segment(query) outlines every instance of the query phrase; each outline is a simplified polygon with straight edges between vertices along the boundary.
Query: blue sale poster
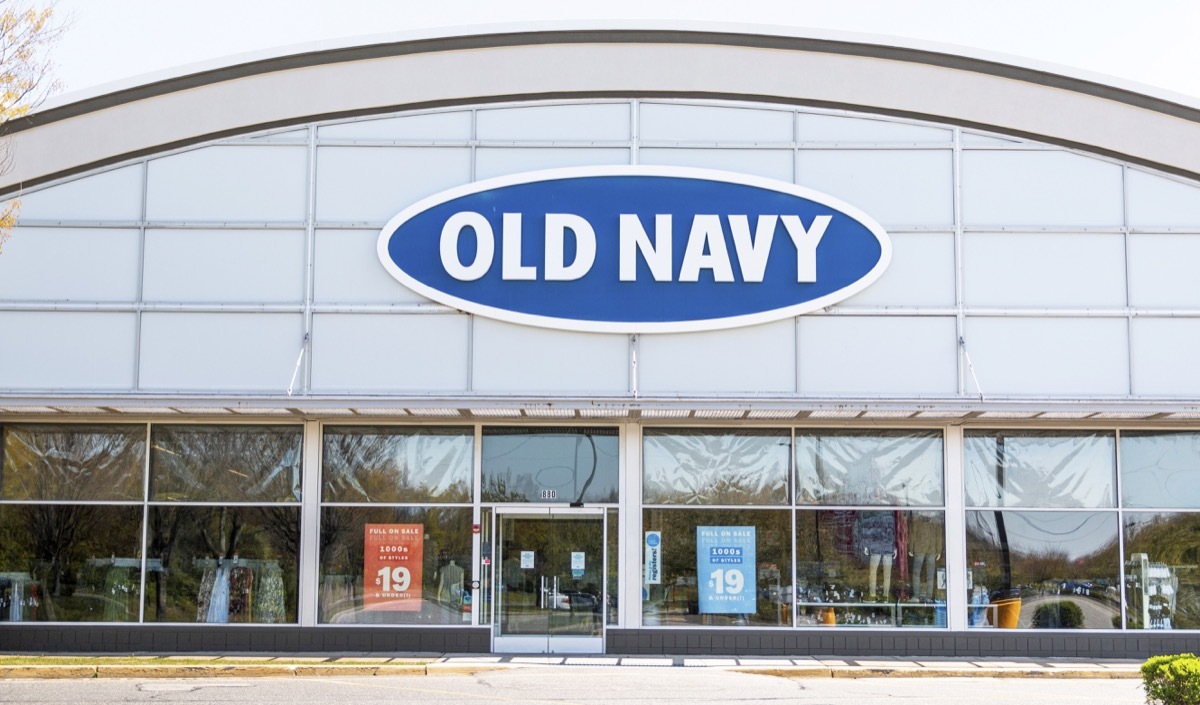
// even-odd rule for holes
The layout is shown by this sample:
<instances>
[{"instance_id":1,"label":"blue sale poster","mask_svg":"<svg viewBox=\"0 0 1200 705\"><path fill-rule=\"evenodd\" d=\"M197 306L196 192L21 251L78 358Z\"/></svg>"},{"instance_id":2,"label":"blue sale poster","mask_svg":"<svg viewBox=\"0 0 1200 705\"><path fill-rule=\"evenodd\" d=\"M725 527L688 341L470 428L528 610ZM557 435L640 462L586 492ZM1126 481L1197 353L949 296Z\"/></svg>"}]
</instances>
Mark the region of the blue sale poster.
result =
<instances>
[{"instance_id":1,"label":"blue sale poster","mask_svg":"<svg viewBox=\"0 0 1200 705\"><path fill-rule=\"evenodd\" d=\"M703 614L743 614L756 612L756 542L755 527L733 527L697 526L697 558L699 610Z\"/></svg>"}]
</instances>

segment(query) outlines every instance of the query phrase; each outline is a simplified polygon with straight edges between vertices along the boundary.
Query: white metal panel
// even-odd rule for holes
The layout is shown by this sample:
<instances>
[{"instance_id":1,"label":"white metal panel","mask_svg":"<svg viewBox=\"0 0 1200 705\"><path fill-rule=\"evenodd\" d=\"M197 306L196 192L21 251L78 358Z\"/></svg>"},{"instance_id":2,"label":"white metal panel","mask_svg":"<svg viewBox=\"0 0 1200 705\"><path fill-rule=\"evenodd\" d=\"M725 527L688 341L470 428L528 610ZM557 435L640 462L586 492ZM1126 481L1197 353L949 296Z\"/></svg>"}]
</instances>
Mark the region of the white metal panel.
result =
<instances>
[{"instance_id":1,"label":"white metal panel","mask_svg":"<svg viewBox=\"0 0 1200 705\"><path fill-rule=\"evenodd\" d=\"M3 362L0 366L0 389L55 390L127 390L133 387L136 315L130 313L26 312L0 312L0 346Z\"/></svg>"},{"instance_id":2,"label":"white metal panel","mask_svg":"<svg viewBox=\"0 0 1200 705\"><path fill-rule=\"evenodd\" d=\"M1200 320L1171 318L1135 318L1131 323L1132 386L1134 395L1195 398L1200 393L1200 339Z\"/></svg>"},{"instance_id":3,"label":"white metal panel","mask_svg":"<svg viewBox=\"0 0 1200 705\"><path fill-rule=\"evenodd\" d=\"M1096 159L1058 151L970 150L962 153L962 219L967 226L1054 227L1122 226L1123 221L1122 175L1120 166Z\"/></svg>"},{"instance_id":4,"label":"white metal panel","mask_svg":"<svg viewBox=\"0 0 1200 705\"><path fill-rule=\"evenodd\" d=\"M278 393L287 391L303 341L303 316L298 313L172 313L148 312L143 314L140 368L140 388L174 390L260 390Z\"/></svg>"},{"instance_id":5,"label":"white metal panel","mask_svg":"<svg viewBox=\"0 0 1200 705\"><path fill-rule=\"evenodd\" d=\"M967 317L965 329L966 348L985 396L1023 395L1054 396L1122 396L1129 394L1129 363L1126 319L1122 318L997 318Z\"/></svg>"},{"instance_id":6,"label":"white metal panel","mask_svg":"<svg viewBox=\"0 0 1200 705\"><path fill-rule=\"evenodd\" d=\"M1189 184L1140 171L1132 168L1127 171L1128 211L1129 225L1134 228L1179 227L1200 228L1200 189L1194 184Z\"/></svg>"},{"instance_id":7,"label":"white metal panel","mask_svg":"<svg viewBox=\"0 0 1200 705\"><path fill-rule=\"evenodd\" d=\"M838 308L860 306L953 306L955 302L955 262L953 233L891 233L892 261L880 279L863 291L840 304Z\"/></svg>"},{"instance_id":8,"label":"white metal panel","mask_svg":"<svg viewBox=\"0 0 1200 705\"><path fill-rule=\"evenodd\" d=\"M1074 307L1119 307L1125 305L1125 248L1123 235L1117 234L987 233L968 233L963 238L964 299L967 306L1057 308Z\"/></svg>"},{"instance_id":9,"label":"white metal panel","mask_svg":"<svg viewBox=\"0 0 1200 705\"><path fill-rule=\"evenodd\" d=\"M794 323L791 319L768 324L722 331L685 334L648 334L639 336L638 370L640 392L662 394L701 392L769 392L784 393L793 391L795 382Z\"/></svg>"},{"instance_id":10,"label":"white metal panel","mask_svg":"<svg viewBox=\"0 0 1200 705\"><path fill-rule=\"evenodd\" d=\"M801 150L798 155L797 183L839 198L861 209L885 226L931 226L949 229L953 224L953 207L952 151L948 150Z\"/></svg>"},{"instance_id":11,"label":"white metal panel","mask_svg":"<svg viewBox=\"0 0 1200 705\"><path fill-rule=\"evenodd\" d=\"M465 391L467 387L469 317L462 315L410 315L318 314L313 317L312 387L314 391L401 392Z\"/></svg>"},{"instance_id":12,"label":"white metal panel","mask_svg":"<svg viewBox=\"0 0 1200 705\"><path fill-rule=\"evenodd\" d=\"M474 325L473 338L473 389L482 392L559 393L569 392L613 394L626 392L629 388L629 339L626 335L580 333L540 329L477 318Z\"/></svg>"},{"instance_id":13,"label":"white metal panel","mask_svg":"<svg viewBox=\"0 0 1200 705\"><path fill-rule=\"evenodd\" d=\"M470 148L323 147L319 147L317 155L316 216L318 221L372 222L379 223L385 222L405 207L424 197L451 187L470 182Z\"/></svg>"},{"instance_id":14,"label":"white metal panel","mask_svg":"<svg viewBox=\"0 0 1200 705\"><path fill-rule=\"evenodd\" d=\"M377 250L378 230L317 230L315 245L314 300L319 303L430 303L430 301L404 286L388 273L379 260Z\"/></svg>"},{"instance_id":15,"label":"white metal panel","mask_svg":"<svg viewBox=\"0 0 1200 705\"><path fill-rule=\"evenodd\" d=\"M134 301L137 296L139 236L136 230L45 228L15 228L0 255L0 299L15 301Z\"/></svg>"},{"instance_id":16,"label":"white metal panel","mask_svg":"<svg viewBox=\"0 0 1200 705\"><path fill-rule=\"evenodd\" d=\"M1141 307L1170 308L1200 308L1200 286L1197 282L1197 275L1200 264L1200 235L1168 234L1131 234L1128 240L1130 305Z\"/></svg>"},{"instance_id":17,"label":"white metal panel","mask_svg":"<svg viewBox=\"0 0 1200 705\"><path fill-rule=\"evenodd\" d=\"M651 103L642 103L640 111L640 138L649 141L768 143L790 143L793 139L793 116L792 112L736 107L721 107Z\"/></svg>"},{"instance_id":18,"label":"white metal panel","mask_svg":"<svg viewBox=\"0 0 1200 705\"><path fill-rule=\"evenodd\" d=\"M482 109L477 112L476 139L483 140L560 141L604 141L627 140L630 135L630 107L628 103L603 103L599 104L584 104Z\"/></svg>"},{"instance_id":19,"label":"white metal panel","mask_svg":"<svg viewBox=\"0 0 1200 705\"><path fill-rule=\"evenodd\" d=\"M629 163L629 150L624 148L481 148L476 151L476 180L480 180L505 175L544 169L583 166L608 165L624 165Z\"/></svg>"},{"instance_id":20,"label":"white metal panel","mask_svg":"<svg viewBox=\"0 0 1200 705\"><path fill-rule=\"evenodd\" d=\"M793 153L791 149L768 150L764 149L697 149L675 148L644 148L639 151L639 163L644 164L697 167L749 174L791 183L793 179Z\"/></svg>"},{"instance_id":21,"label":"white metal panel","mask_svg":"<svg viewBox=\"0 0 1200 705\"><path fill-rule=\"evenodd\" d=\"M954 394L957 389L955 318L949 317L801 316L799 328L799 369L801 394L810 395L842 395L872 397L892 395L945 396Z\"/></svg>"},{"instance_id":22,"label":"white metal panel","mask_svg":"<svg viewBox=\"0 0 1200 705\"><path fill-rule=\"evenodd\" d=\"M366 120L319 126L317 131L318 139L393 140L434 141L439 140L469 140L471 136L471 114L467 111L450 112Z\"/></svg>"},{"instance_id":23,"label":"white metal panel","mask_svg":"<svg viewBox=\"0 0 1200 705\"><path fill-rule=\"evenodd\" d=\"M797 117L798 138L802 142L883 143L911 144L916 143L950 143L954 137L951 130L900 123L877 119L869 119L829 115L800 113Z\"/></svg>"},{"instance_id":24,"label":"white metal panel","mask_svg":"<svg viewBox=\"0 0 1200 705\"><path fill-rule=\"evenodd\" d=\"M255 141L268 142L303 142L307 141L308 135L308 128L299 129L253 136L248 139Z\"/></svg>"},{"instance_id":25,"label":"white metal panel","mask_svg":"<svg viewBox=\"0 0 1200 705\"><path fill-rule=\"evenodd\" d=\"M138 221L141 217L142 186L141 165L133 165L74 180L55 186L28 193L20 197L21 203L19 219L30 220Z\"/></svg>"},{"instance_id":26,"label":"white metal panel","mask_svg":"<svg viewBox=\"0 0 1200 705\"><path fill-rule=\"evenodd\" d=\"M255 221L302 221L305 217L307 149L303 146L267 146L246 145L207 147L150 161L148 170L147 219L161 221L240 222Z\"/></svg>"},{"instance_id":27,"label":"white metal panel","mask_svg":"<svg viewBox=\"0 0 1200 705\"><path fill-rule=\"evenodd\" d=\"M304 299L305 237L304 231L242 230L150 230L146 233L143 299L152 302L230 302L263 303L300 302Z\"/></svg>"}]
</instances>

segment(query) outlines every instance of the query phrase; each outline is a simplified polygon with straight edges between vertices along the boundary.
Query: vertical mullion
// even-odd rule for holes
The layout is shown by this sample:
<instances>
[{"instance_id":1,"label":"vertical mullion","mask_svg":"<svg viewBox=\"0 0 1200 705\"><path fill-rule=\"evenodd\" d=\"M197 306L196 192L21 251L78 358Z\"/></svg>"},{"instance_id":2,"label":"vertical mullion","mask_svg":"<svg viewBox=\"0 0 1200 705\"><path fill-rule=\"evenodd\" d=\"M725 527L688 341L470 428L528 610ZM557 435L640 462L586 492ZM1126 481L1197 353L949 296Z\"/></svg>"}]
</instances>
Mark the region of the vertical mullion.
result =
<instances>
[{"instance_id":1,"label":"vertical mullion","mask_svg":"<svg viewBox=\"0 0 1200 705\"><path fill-rule=\"evenodd\" d=\"M319 548L321 476L321 454L322 424L316 421L305 421L302 454L302 480L300 540L298 563L298 621L301 626L312 627L318 623L319 567L320 557L318 553Z\"/></svg>"}]
</instances>

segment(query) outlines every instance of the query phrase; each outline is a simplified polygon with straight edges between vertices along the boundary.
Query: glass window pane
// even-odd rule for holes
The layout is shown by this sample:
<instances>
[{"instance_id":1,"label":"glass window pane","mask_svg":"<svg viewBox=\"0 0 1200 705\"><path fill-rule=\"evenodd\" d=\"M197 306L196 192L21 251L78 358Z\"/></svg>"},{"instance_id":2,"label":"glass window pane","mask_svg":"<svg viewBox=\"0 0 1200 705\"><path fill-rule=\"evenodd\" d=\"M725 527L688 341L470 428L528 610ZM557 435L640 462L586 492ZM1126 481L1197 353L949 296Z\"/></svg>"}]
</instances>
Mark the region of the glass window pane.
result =
<instances>
[{"instance_id":1,"label":"glass window pane","mask_svg":"<svg viewBox=\"0 0 1200 705\"><path fill-rule=\"evenodd\" d=\"M300 501L301 452L303 429L298 426L181 426L155 425L152 430L150 499L161 501L224 501L241 502L268 501L273 502Z\"/></svg>"},{"instance_id":2,"label":"glass window pane","mask_svg":"<svg viewBox=\"0 0 1200 705\"><path fill-rule=\"evenodd\" d=\"M717 627L751 626L790 626L791 517L789 510L668 508L643 510L643 528L648 532L660 532L661 581L646 586L648 596L642 601L643 624L647 626L699 625ZM716 554L734 559L718 565L712 561ZM711 542L708 535L720 536L725 531L732 537ZM702 539L708 551L698 551L697 545Z\"/></svg>"},{"instance_id":3,"label":"glass window pane","mask_svg":"<svg viewBox=\"0 0 1200 705\"><path fill-rule=\"evenodd\" d=\"M484 428L482 444L482 489L484 501L503 502L573 503L588 502L614 503L618 501L618 431L613 428L580 429L576 428Z\"/></svg>"},{"instance_id":4,"label":"glass window pane","mask_svg":"<svg viewBox=\"0 0 1200 705\"><path fill-rule=\"evenodd\" d=\"M797 570L796 595L797 625L802 626L870 626L947 627L944 517L942 511L901 511L888 509L864 511L846 510L797 511L796 521Z\"/></svg>"},{"instance_id":5,"label":"glass window pane","mask_svg":"<svg viewBox=\"0 0 1200 705\"><path fill-rule=\"evenodd\" d=\"M968 431L965 435L966 494L968 506L1068 508L1077 507L1114 507L1115 439L1113 433L1090 433L1047 431Z\"/></svg>"},{"instance_id":6,"label":"glass window pane","mask_svg":"<svg viewBox=\"0 0 1200 705\"><path fill-rule=\"evenodd\" d=\"M419 501L470 502L473 471L473 432L472 428L327 427L324 432L322 465L325 502L415 502Z\"/></svg>"},{"instance_id":7,"label":"glass window pane","mask_svg":"<svg viewBox=\"0 0 1200 705\"><path fill-rule=\"evenodd\" d=\"M606 510L607 534L607 570L606 574L607 584L607 608L606 623L611 626L619 626L620 587L619 528L619 511L615 508L610 508Z\"/></svg>"},{"instance_id":8,"label":"glass window pane","mask_svg":"<svg viewBox=\"0 0 1200 705\"><path fill-rule=\"evenodd\" d=\"M77 500L82 501L141 500L143 491L146 430L144 426L80 426L39 424L0 427L0 500Z\"/></svg>"},{"instance_id":9,"label":"glass window pane","mask_svg":"<svg viewBox=\"0 0 1200 705\"><path fill-rule=\"evenodd\" d=\"M294 623L297 619L297 576L300 528L299 507L237 507L155 506L150 508L145 617L146 622L256 623Z\"/></svg>"},{"instance_id":10,"label":"glass window pane","mask_svg":"<svg viewBox=\"0 0 1200 705\"><path fill-rule=\"evenodd\" d=\"M720 432L697 430L647 430L644 437L644 472L643 495L646 504L747 504L751 505L784 504L788 503L788 456L790 440L788 432L775 430Z\"/></svg>"},{"instance_id":11,"label":"glass window pane","mask_svg":"<svg viewBox=\"0 0 1200 705\"><path fill-rule=\"evenodd\" d=\"M475 577L469 567L472 554L472 510L468 508L393 508L327 507L322 510L319 603L319 622L341 624L469 624L472 593L467 588Z\"/></svg>"},{"instance_id":12,"label":"glass window pane","mask_svg":"<svg viewBox=\"0 0 1200 705\"><path fill-rule=\"evenodd\" d=\"M1200 432L1122 432L1120 443L1122 507L1200 508L1200 482L1195 481L1200 470Z\"/></svg>"},{"instance_id":13,"label":"glass window pane","mask_svg":"<svg viewBox=\"0 0 1200 705\"><path fill-rule=\"evenodd\" d=\"M1200 629L1200 513L1147 513L1128 513L1124 514L1126 601L1127 629Z\"/></svg>"},{"instance_id":14,"label":"glass window pane","mask_svg":"<svg viewBox=\"0 0 1200 705\"><path fill-rule=\"evenodd\" d=\"M943 504L943 458L941 431L846 431L798 432L796 436L797 504L935 506Z\"/></svg>"},{"instance_id":15,"label":"glass window pane","mask_svg":"<svg viewBox=\"0 0 1200 705\"><path fill-rule=\"evenodd\" d=\"M137 622L140 602L142 511L141 506L124 506L73 504L0 506L0 621L103 622Z\"/></svg>"},{"instance_id":16,"label":"glass window pane","mask_svg":"<svg viewBox=\"0 0 1200 705\"><path fill-rule=\"evenodd\" d=\"M1119 629L1120 625L1117 513L1113 512L1057 512L967 511L968 620L970 627Z\"/></svg>"}]
</instances>

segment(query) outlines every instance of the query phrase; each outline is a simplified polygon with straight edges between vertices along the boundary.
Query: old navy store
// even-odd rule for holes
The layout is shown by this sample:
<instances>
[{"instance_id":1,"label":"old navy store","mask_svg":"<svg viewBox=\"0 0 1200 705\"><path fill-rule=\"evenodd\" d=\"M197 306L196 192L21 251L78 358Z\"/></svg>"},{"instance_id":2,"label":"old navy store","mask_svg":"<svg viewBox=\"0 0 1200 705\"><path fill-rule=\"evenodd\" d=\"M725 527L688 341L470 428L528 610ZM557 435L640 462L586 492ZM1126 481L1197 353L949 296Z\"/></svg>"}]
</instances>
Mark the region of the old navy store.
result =
<instances>
[{"instance_id":1,"label":"old navy store","mask_svg":"<svg viewBox=\"0 0 1200 705\"><path fill-rule=\"evenodd\" d=\"M292 53L50 104L13 132L14 164L0 188L22 211L0 258L0 642L12 651L298 651L1134 657L1187 648L1200 628L1200 436L1200 298L1190 263L1200 256L1200 150L1200 106L1124 86L1102 86L1053 69L867 40L689 28L577 26L522 32L483 29Z\"/></svg>"}]
</instances>

